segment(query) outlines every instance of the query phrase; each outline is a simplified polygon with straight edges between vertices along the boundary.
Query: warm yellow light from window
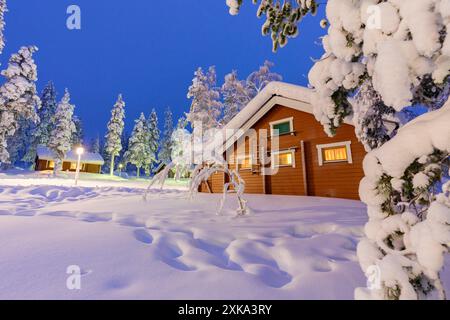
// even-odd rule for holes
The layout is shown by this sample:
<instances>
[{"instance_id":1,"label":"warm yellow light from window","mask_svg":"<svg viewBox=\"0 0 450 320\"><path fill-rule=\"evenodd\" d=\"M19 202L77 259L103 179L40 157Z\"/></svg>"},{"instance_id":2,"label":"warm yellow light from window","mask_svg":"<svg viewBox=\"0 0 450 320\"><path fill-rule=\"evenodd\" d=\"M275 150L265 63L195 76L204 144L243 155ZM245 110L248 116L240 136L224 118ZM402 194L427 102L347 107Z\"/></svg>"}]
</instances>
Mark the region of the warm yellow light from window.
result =
<instances>
[{"instance_id":1,"label":"warm yellow light from window","mask_svg":"<svg viewBox=\"0 0 450 320\"><path fill-rule=\"evenodd\" d=\"M241 160L241 169L251 169L252 167L251 159L248 157L247 157Z\"/></svg>"},{"instance_id":2,"label":"warm yellow light from window","mask_svg":"<svg viewBox=\"0 0 450 320\"><path fill-rule=\"evenodd\" d=\"M277 160L278 165L283 166L290 166L293 164L293 160L292 153L290 152L288 153L281 153L277 155L278 157L278 162Z\"/></svg>"},{"instance_id":3,"label":"warm yellow light from window","mask_svg":"<svg viewBox=\"0 0 450 320\"><path fill-rule=\"evenodd\" d=\"M341 147L324 149L324 161L345 161L348 159L347 156L347 150L345 146L343 147Z\"/></svg>"},{"instance_id":4,"label":"warm yellow light from window","mask_svg":"<svg viewBox=\"0 0 450 320\"><path fill-rule=\"evenodd\" d=\"M51 169L52 169L56 166L55 165L54 161L49 161L48 167Z\"/></svg>"},{"instance_id":5,"label":"warm yellow light from window","mask_svg":"<svg viewBox=\"0 0 450 320\"><path fill-rule=\"evenodd\" d=\"M70 170L76 170L77 166L77 163L73 162L71 162L70 165Z\"/></svg>"}]
</instances>

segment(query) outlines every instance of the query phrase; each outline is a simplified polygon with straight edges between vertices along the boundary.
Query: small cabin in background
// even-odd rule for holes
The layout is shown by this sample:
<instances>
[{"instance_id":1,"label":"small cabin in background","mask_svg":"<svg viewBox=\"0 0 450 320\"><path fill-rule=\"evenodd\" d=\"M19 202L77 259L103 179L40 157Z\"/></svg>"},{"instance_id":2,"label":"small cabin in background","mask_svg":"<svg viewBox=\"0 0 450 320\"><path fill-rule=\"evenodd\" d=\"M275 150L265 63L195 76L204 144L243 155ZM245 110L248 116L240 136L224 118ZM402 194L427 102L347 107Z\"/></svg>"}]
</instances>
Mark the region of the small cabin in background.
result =
<instances>
[{"instance_id":1,"label":"small cabin in background","mask_svg":"<svg viewBox=\"0 0 450 320\"><path fill-rule=\"evenodd\" d=\"M285 83L272 82L263 90L238 114L224 127L238 132L224 141L223 148L228 156L226 160L231 168L236 169L245 182L245 193L313 196L353 199L359 199L359 184L364 175L362 165L366 152L363 145L359 142L355 134L355 129L351 120L346 120L338 129L334 137L327 136L322 126L315 118L311 102L311 89ZM201 192L221 193L228 178L222 173L216 173L199 188ZM253 158L249 151L249 140L246 136L250 130L261 136L263 131L269 134L267 146L260 146L258 138L256 141L257 157ZM271 150L272 140L276 137L279 143L275 149ZM276 174L269 175L263 174L267 169L276 169ZM264 150L264 159L259 159L260 149ZM239 154L238 149L246 150L244 154Z\"/></svg>"},{"instance_id":2,"label":"small cabin in background","mask_svg":"<svg viewBox=\"0 0 450 320\"><path fill-rule=\"evenodd\" d=\"M101 173L101 168L104 163L103 157L98 153L85 152L81 156L81 161L80 172L95 173ZM43 146L38 146L36 159L35 166L35 171L53 170L55 165L55 156L53 152L48 148ZM63 161L62 171L76 171L78 156L73 149L67 153Z\"/></svg>"}]
</instances>

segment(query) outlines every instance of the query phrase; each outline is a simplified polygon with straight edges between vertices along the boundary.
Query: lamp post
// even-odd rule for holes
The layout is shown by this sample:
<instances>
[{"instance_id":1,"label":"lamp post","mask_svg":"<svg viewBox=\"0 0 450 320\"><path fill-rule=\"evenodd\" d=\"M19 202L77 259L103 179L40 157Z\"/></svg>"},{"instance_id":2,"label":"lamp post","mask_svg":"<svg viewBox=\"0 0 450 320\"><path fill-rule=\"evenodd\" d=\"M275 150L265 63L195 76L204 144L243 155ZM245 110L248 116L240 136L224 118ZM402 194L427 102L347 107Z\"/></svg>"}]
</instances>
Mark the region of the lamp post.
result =
<instances>
[{"instance_id":1,"label":"lamp post","mask_svg":"<svg viewBox=\"0 0 450 320\"><path fill-rule=\"evenodd\" d=\"M121 162L118 166L119 170L119 175L121 178L122 167L123 169L123 165Z\"/></svg>"},{"instance_id":2,"label":"lamp post","mask_svg":"<svg viewBox=\"0 0 450 320\"><path fill-rule=\"evenodd\" d=\"M77 185L79 176L81 161L81 156L84 152L84 148L82 147L78 147L76 150L76 154L78 155L76 171L75 176L75 185Z\"/></svg>"}]
</instances>

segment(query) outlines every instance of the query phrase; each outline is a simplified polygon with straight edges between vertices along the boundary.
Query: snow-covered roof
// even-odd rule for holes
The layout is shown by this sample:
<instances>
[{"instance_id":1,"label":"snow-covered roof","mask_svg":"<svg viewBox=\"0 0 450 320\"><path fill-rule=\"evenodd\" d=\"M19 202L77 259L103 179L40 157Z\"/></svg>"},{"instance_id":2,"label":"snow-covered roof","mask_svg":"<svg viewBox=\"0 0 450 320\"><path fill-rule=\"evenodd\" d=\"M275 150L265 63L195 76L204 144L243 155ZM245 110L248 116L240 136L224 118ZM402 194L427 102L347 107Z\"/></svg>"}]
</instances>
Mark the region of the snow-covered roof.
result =
<instances>
[{"instance_id":1,"label":"snow-covered roof","mask_svg":"<svg viewBox=\"0 0 450 320\"><path fill-rule=\"evenodd\" d=\"M273 107L276 105L281 105L312 114L313 114L313 108L310 102L313 90L297 85L281 82L271 82L253 99L249 102L247 106L234 117L222 130L238 130L232 136L222 135L228 138L222 143L224 150L228 150L233 144Z\"/></svg>"},{"instance_id":2,"label":"snow-covered roof","mask_svg":"<svg viewBox=\"0 0 450 320\"><path fill-rule=\"evenodd\" d=\"M81 163L90 164L103 165L104 161L103 157L99 153L85 152L81 156ZM53 161L56 158L54 153L48 148L44 146L37 146L37 155L40 160L49 160ZM63 161L70 162L75 162L78 160L78 156L74 150L72 150L67 152L66 156Z\"/></svg>"},{"instance_id":3,"label":"snow-covered roof","mask_svg":"<svg viewBox=\"0 0 450 320\"><path fill-rule=\"evenodd\" d=\"M311 108L306 108L305 112L313 113L312 106L310 106L310 102L312 90L302 86L281 82L271 82L253 99L249 102L247 106L234 117L225 127L225 129L241 129L246 122L252 117L265 105L273 98L278 96L308 104Z\"/></svg>"}]
</instances>

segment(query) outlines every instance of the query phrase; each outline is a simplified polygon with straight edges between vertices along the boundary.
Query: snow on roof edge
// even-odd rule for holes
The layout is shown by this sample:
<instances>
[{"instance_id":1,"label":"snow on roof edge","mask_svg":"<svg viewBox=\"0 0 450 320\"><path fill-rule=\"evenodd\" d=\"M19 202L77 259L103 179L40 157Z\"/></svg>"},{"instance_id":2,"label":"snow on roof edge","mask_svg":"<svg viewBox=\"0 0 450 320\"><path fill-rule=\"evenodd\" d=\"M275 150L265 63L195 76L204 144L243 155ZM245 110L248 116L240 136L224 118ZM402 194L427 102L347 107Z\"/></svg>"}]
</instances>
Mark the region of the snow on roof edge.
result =
<instances>
[{"instance_id":1,"label":"snow on roof edge","mask_svg":"<svg viewBox=\"0 0 450 320\"><path fill-rule=\"evenodd\" d=\"M103 157L98 153L85 152L81 157L81 163L92 164L103 165L104 161ZM38 146L36 153L39 159L46 160L54 160L55 156L53 152L48 148L44 146ZM76 162L78 158L75 152L72 150L67 152L66 156L63 161Z\"/></svg>"},{"instance_id":2,"label":"snow on roof edge","mask_svg":"<svg viewBox=\"0 0 450 320\"><path fill-rule=\"evenodd\" d=\"M310 103L313 90L305 87L283 82L270 82L267 86L240 111L223 129L239 129L263 106L274 96L279 96L308 103Z\"/></svg>"}]
</instances>

